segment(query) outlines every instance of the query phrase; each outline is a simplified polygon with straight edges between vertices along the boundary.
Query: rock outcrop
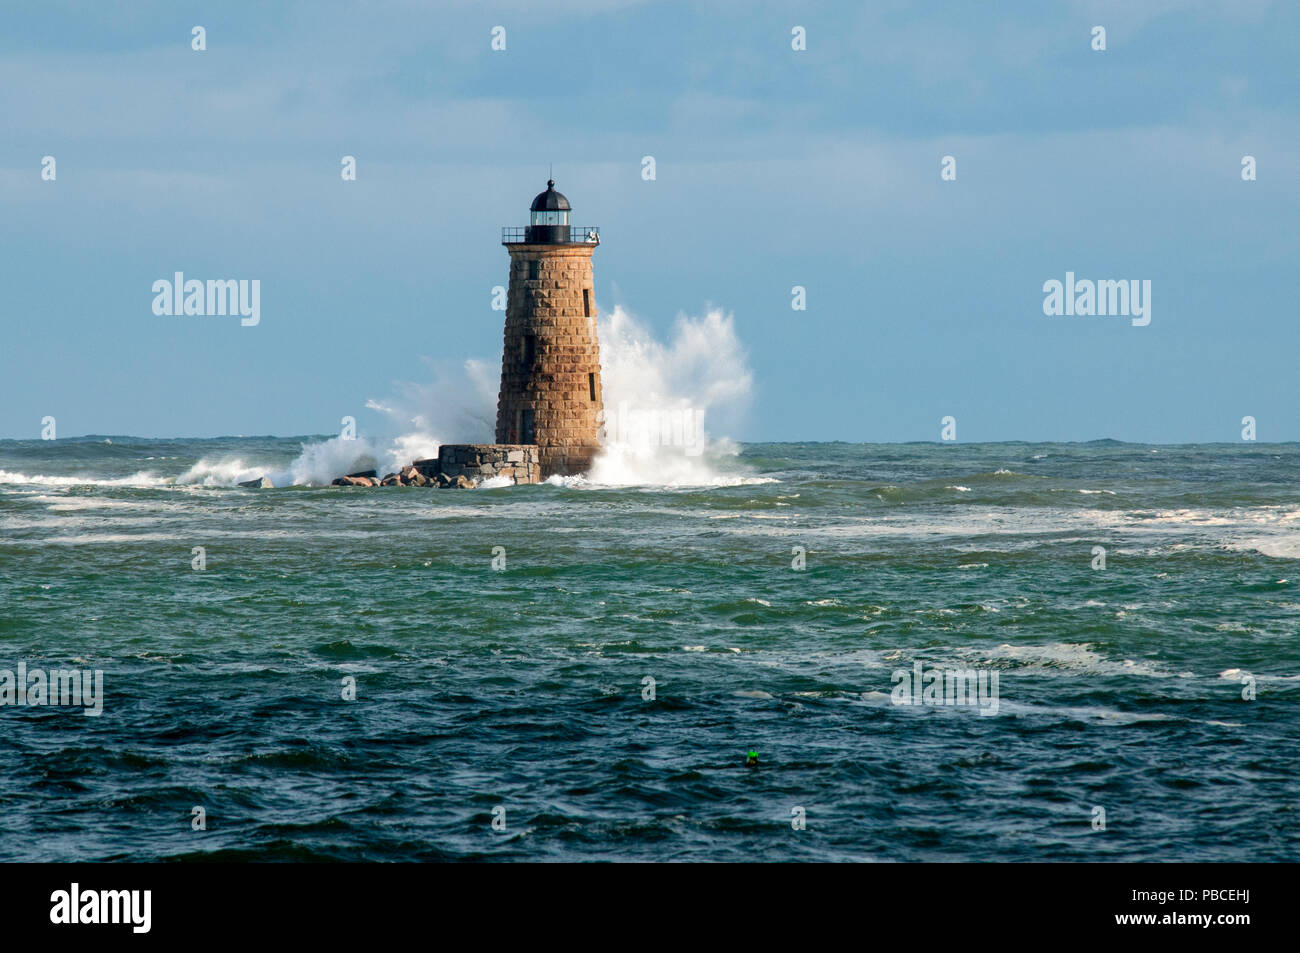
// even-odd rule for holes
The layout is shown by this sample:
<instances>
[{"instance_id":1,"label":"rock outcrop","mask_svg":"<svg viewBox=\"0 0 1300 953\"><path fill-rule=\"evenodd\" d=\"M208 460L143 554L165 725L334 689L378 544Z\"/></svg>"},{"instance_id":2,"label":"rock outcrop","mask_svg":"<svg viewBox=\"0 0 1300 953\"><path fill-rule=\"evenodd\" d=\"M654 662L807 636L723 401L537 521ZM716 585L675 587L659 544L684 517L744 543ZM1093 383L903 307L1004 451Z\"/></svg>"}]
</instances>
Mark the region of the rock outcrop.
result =
<instances>
[{"instance_id":1,"label":"rock outcrop","mask_svg":"<svg viewBox=\"0 0 1300 953\"><path fill-rule=\"evenodd\" d=\"M540 479L539 451L536 445L464 444L440 446L439 457L418 460L394 473L388 473L381 480L375 471L362 471L334 480L332 485L351 487L410 487L475 488L487 480L504 478L513 484L537 483Z\"/></svg>"}]
</instances>

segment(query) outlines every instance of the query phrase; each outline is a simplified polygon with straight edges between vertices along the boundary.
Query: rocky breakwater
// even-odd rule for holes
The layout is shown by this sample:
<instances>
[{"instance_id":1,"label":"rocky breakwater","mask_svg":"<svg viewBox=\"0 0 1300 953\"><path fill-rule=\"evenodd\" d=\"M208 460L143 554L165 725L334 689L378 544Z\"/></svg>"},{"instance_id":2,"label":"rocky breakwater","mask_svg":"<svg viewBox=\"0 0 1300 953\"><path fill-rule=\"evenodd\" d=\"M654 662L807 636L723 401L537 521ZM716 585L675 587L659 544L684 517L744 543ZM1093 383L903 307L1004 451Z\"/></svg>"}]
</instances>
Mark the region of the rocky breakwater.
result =
<instances>
[{"instance_id":1,"label":"rocky breakwater","mask_svg":"<svg viewBox=\"0 0 1300 953\"><path fill-rule=\"evenodd\" d=\"M363 471L334 480L332 485L350 487L400 486L405 487L474 488L492 479L494 485L531 484L541 480L537 445L480 444L462 445L445 444L440 447L438 457L418 460L398 472L379 477L376 471Z\"/></svg>"}]
</instances>

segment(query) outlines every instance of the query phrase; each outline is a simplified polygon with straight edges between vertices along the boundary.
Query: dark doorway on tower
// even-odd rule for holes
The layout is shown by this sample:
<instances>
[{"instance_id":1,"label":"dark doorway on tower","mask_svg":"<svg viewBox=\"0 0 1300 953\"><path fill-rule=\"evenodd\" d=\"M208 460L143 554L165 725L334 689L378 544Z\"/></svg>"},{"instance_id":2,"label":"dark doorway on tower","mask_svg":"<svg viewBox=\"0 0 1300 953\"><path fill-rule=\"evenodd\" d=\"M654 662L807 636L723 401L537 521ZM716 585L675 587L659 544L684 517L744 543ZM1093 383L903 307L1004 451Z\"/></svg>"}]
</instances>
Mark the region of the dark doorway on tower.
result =
<instances>
[{"instance_id":1,"label":"dark doorway on tower","mask_svg":"<svg viewBox=\"0 0 1300 953\"><path fill-rule=\"evenodd\" d=\"M584 316L591 317L592 312L591 307L591 290L584 287L583 293Z\"/></svg>"},{"instance_id":2,"label":"dark doorway on tower","mask_svg":"<svg viewBox=\"0 0 1300 953\"><path fill-rule=\"evenodd\" d=\"M522 344L522 357L523 363L530 368L535 362L536 358L536 336L531 334L527 334L523 337Z\"/></svg>"},{"instance_id":3,"label":"dark doorway on tower","mask_svg":"<svg viewBox=\"0 0 1300 953\"><path fill-rule=\"evenodd\" d=\"M534 409L521 409L519 421L519 438L518 442L521 444L532 444L536 442L535 438Z\"/></svg>"}]
</instances>

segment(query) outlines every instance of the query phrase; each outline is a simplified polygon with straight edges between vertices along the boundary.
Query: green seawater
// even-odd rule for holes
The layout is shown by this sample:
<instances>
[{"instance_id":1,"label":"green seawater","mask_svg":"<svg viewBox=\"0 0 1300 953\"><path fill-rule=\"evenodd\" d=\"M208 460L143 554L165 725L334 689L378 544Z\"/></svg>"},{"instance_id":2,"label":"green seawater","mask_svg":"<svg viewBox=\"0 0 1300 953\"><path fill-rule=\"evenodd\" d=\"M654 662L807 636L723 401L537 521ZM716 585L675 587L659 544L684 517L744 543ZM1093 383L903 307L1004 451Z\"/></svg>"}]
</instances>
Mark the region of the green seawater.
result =
<instances>
[{"instance_id":1,"label":"green seawater","mask_svg":"<svg viewBox=\"0 0 1300 953\"><path fill-rule=\"evenodd\" d=\"M259 491L175 481L202 460L239 459L282 471L316 438L0 440L0 669L103 671L103 714L89 718L74 706L0 704L0 859L5 860L1082 860L1287 861L1299 856L1300 444L750 444L717 465L718 485L601 487L579 483L477 490L292 488ZM896 690L920 663L922 672L975 672L998 689L984 704L899 704ZM193 807L206 811L207 830L193 830Z\"/></svg>"}]
</instances>

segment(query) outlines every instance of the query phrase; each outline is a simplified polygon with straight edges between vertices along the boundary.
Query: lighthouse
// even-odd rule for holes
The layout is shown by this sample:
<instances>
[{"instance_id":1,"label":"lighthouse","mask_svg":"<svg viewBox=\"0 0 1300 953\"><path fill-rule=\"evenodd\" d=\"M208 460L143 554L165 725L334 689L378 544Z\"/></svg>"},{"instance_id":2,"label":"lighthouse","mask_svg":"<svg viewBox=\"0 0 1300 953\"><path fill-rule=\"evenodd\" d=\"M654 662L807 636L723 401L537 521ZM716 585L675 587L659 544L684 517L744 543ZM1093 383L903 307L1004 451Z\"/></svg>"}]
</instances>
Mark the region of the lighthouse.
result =
<instances>
[{"instance_id":1,"label":"lighthouse","mask_svg":"<svg viewBox=\"0 0 1300 953\"><path fill-rule=\"evenodd\" d=\"M596 227L577 227L570 224L571 204L550 179L545 190L532 201L528 227L503 227L502 242L509 254L510 264L501 376L496 427L496 442L508 445L537 445L541 480L555 474L576 474L588 470L599 448L598 433L603 415L592 263L592 254L600 240Z\"/></svg>"}]
</instances>

